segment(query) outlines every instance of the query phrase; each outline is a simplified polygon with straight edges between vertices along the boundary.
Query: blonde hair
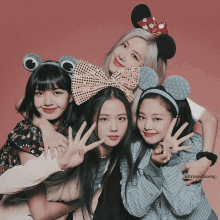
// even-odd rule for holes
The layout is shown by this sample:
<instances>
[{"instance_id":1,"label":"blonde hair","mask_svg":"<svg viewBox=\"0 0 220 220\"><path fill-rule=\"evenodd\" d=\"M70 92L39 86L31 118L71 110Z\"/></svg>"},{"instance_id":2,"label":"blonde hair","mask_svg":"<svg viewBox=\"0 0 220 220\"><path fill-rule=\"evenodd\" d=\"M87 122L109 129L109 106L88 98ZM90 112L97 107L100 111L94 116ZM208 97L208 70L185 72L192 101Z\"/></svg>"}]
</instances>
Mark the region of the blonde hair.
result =
<instances>
[{"instance_id":1,"label":"blonde hair","mask_svg":"<svg viewBox=\"0 0 220 220\"><path fill-rule=\"evenodd\" d=\"M159 79L159 84L162 84L164 80L166 72L166 60L162 60L162 59L157 60L158 52L157 45L154 36L148 32L140 28L136 28L126 32L112 47L110 50L106 55L103 63L102 68L108 78L110 74L109 69L109 67L110 57L113 51L119 46L130 39L134 38L135 37L139 37L147 41L148 49L145 58L144 66L147 66L153 69L157 72Z\"/></svg>"}]
</instances>

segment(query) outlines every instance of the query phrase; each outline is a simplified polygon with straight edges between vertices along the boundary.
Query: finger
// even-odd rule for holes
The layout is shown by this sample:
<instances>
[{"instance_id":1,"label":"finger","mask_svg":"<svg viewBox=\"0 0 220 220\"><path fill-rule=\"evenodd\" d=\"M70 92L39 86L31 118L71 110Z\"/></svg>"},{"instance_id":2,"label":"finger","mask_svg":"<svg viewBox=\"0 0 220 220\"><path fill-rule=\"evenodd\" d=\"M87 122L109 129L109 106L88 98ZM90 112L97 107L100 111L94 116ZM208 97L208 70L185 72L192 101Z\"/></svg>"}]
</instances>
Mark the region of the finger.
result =
<instances>
[{"instance_id":1,"label":"finger","mask_svg":"<svg viewBox=\"0 0 220 220\"><path fill-rule=\"evenodd\" d=\"M63 154L63 150L62 147L57 147L58 155L58 157L62 157L64 153Z\"/></svg>"},{"instance_id":2,"label":"finger","mask_svg":"<svg viewBox=\"0 0 220 220\"><path fill-rule=\"evenodd\" d=\"M80 140L82 134L86 126L86 121L84 121L79 130L76 134L74 142L78 143ZM71 140L72 142L72 134L70 139L70 136L68 140L69 140L69 144Z\"/></svg>"},{"instance_id":3,"label":"finger","mask_svg":"<svg viewBox=\"0 0 220 220\"><path fill-rule=\"evenodd\" d=\"M177 147L179 148L175 151L178 152L182 150L186 150L192 148L192 145L188 145L188 146Z\"/></svg>"},{"instance_id":4,"label":"finger","mask_svg":"<svg viewBox=\"0 0 220 220\"><path fill-rule=\"evenodd\" d=\"M53 158L51 159L55 158L55 151L54 147L50 147L51 158Z\"/></svg>"},{"instance_id":5,"label":"finger","mask_svg":"<svg viewBox=\"0 0 220 220\"><path fill-rule=\"evenodd\" d=\"M189 178L188 174L183 174L182 176L184 181L190 180L189 179Z\"/></svg>"},{"instance_id":6,"label":"finger","mask_svg":"<svg viewBox=\"0 0 220 220\"><path fill-rule=\"evenodd\" d=\"M178 140L178 145L191 137L195 135L195 133L193 132L183 137Z\"/></svg>"},{"instance_id":7,"label":"finger","mask_svg":"<svg viewBox=\"0 0 220 220\"><path fill-rule=\"evenodd\" d=\"M190 180L185 181L185 185L189 186L189 184L190 186L193 181L192 179L188 179Z\"/></svg>"},{"instance_id":8,"label":"finger","mask_svg":"<svg viewBox=\"0 0 220 220\"><path fill-rule=\"evenodd\" d=\"M157 147L154 151L155 155L158 155L162 153L163 151L162 152L162 147L158 148Z\"/></svg>"},{"instance_id":9,"label":"finger","mask_svg":"<svg viewBox=\"0 0 220 220\"><path fill-rule=\"evenodd\" d=\"M58 142L59 143L55 146L60 146L65 147L63 148L67 150L68 149L68 145L62 141ZM71 132L72 134L72 131Z\"/></svg>"},{"instance_id":10,"label":"finger","mask_svg":"<svg viewBox=\"0 0 220 220\"><path fill-rule=\"evenodd\" d=\"M104 144L105 139L106 138L102 139L99 141L93 143L89 145L84 147L84 153L85 153L95 148L96 147L100 146L103 142Z\"/></svg>"},{"instance_id":11,"label":"finger","mask_svg":"<svg viewBox=\"0 0 220 220\"><path fill-rule=\"evenodd\" d=\"M177 120L177 118L174 118L171 123L168 130L165 138L168 136L171 136L172 132Z\"/></svg>"},{"instance_id":12,"label":"finger","mask_svg":"<svg viewBox=\"0 0 220 220\"><path fill-rule=\"evenodd\" d=\"M188 122L185 122L178 130L174 135L173 137L177 139L183 131L188 125Z\"/></svg>"},{"instance_id":13,"label":"finger","mask_svg":"<svg viewBox=\"0 0 220 220\"><path fill-rule=\"evenodd\" d=\"M63 141L61 142L65 142L63 143L68 144L68 140L65 136L60 133L57 132L58 137Z\"/></svg>"},{"instance_id":14,"label":"finger","mask_svg":"<svg viewBox=\"0 0 220 220\"><path fill-rule=\"evenodd\" d=\"M48 145L44 145L44 154L45 160L47 158L48 150L49 146Z\"/></svg>"},{"instance_id":15,"label":"finger","mask_svg":"<svg viewBox=\"0 0 220 220\"><path fill-rule=\"evenodd\" d=\"M181 168L181 171L183 171L187 169L188 171L188 167L186 163L185 166L184 164Z\"/></svg>"},{"instance_id":16,"label":"finger","mask_svg":"<svg viewBox=\"0 0 220 220\"><path fill-rule=\"evenodd\" d=\"M92 126L90 128L84 135L80 141L81 145L84 145L90 136L92 132L93 132L96 126L96 122L94 122Z\"/></svg>"}]
</instances>

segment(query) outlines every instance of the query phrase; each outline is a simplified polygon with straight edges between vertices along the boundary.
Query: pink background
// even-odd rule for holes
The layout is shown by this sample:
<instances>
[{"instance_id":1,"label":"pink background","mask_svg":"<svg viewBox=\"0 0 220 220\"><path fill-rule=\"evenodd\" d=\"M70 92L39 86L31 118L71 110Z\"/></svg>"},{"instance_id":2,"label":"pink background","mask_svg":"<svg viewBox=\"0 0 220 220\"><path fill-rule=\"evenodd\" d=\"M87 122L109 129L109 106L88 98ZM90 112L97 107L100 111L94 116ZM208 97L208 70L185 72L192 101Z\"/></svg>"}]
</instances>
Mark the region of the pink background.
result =
<instances>
[{"instance_id":1,"label":"pink background","mask_svg":"<svg viewBox=\"0 0 220 220\"><path fill-rule=\"evenodd\" d=\"M25 71L22 65L22 59L28 53L32 52L37 54L41 57L43 61L50 59L57 60L64 55L70 55L78 59L84 59L100 66L105 54L121 35L126 31L132 28L130 20L130 13L132 9L136 4L143 3L148 4L154 17L159 21L166 21L168 25L169 33L175 40L177 45L177 52L174 58L168 64L167 75L180 75L186 78L190 82L191 88L190 98L206 108L220 119L220 103L218 98L220 94L219 57L220 46L219 39L220 31L219 26L220 16L219 12L220 6L219 0L211 0L207 1L193 0L178 1L174 0L140 1L131 0L127 1L119 0L108 0L78 1L68 0L64 1L60 0L40 0L36 1L24 0L1 0L0 5L0 27L1 31L0 42L1 78L0 86L1 102L0 108L1 116L1 130L0 146L4 145L7 135L22 118L14 109L15 102L24 95L25 86L30 73ZM220 176L218 171L219 163L210 169L207 174L217 175L217 179L203 179L203 185L207 197L219 217L220 215L220 184L219 180ZM219 146L220 144L219 132L216 141L215 153L220 154Z\"/></svg>"}]
</instances>

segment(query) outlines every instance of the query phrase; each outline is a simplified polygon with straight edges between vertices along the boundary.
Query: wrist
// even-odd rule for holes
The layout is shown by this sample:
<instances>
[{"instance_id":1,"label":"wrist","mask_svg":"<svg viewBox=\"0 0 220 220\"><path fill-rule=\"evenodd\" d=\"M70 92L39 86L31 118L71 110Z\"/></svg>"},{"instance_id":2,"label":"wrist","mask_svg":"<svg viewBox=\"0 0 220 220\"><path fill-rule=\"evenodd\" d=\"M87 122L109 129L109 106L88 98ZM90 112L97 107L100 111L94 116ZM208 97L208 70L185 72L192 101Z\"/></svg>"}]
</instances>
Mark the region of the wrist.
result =
<instances>
[{"instance_id":1,"label":"wrist","mask_svg":"<svg viewBox=\"0 0 220 220\"><path fill-rule=\"evenodd\" d=\"M206 151L200 151L202 152L198 152L196 156L197 160L201 159L202 158L207 158L211 163L210 167L211 166L214 165L217 159L217 155L213 153ZM204 161L206 161L205 159Z\"/></svg>"},{"instance_id":2,"label":"wrist","mask_svg":"<svg viewBox=\"0 0 220 220\"><path fill-rule=\"evenodd\" d=\"M211 166L212 162L212 161L205 157L203 157L198 160L199 161L203 164L201 165L207 166Z\"/></svg>"},{"instance_id":3,"label":"wrist","mask_svg":"<svg viewBox=\"0 0 220 220\"><path fill-rule=\"evenodd\" d=\"M150 162L154 167L159 168L160 168L161 164L158 163L151 159L150 158Z\"/></svg>"}]
</instances>

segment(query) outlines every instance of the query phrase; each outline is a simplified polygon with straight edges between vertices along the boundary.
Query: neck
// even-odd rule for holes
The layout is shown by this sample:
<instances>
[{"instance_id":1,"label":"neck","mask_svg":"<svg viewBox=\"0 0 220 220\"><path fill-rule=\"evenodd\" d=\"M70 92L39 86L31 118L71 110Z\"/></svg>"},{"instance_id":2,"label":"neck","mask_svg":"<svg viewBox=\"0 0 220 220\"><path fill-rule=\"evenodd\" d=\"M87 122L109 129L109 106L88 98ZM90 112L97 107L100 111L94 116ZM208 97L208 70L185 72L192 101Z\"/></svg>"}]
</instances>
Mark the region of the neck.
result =
<instances>
[{"instance_id":1,"label":"neck","mask_svg":"<svg viewBox=\"0 0 220 220\"><path fill-rule=\"evenodd\" d=\"M106 157L111 153L112 147L109 147L101 145L99 147L100 157Z\"/></svg>"},{"instance_id":2,"label":"neck","mask_svg":"<svg viewBox=\"0 0 220 220\"><path fill-rule=\"evenodd\" d=\"M53 126L55 130L57 130L60 124L61 118L60 118L53 120L49 121Z\"/></svg>"}]
</instances>

